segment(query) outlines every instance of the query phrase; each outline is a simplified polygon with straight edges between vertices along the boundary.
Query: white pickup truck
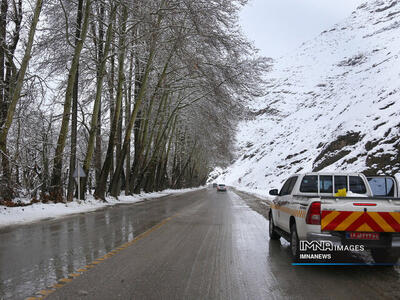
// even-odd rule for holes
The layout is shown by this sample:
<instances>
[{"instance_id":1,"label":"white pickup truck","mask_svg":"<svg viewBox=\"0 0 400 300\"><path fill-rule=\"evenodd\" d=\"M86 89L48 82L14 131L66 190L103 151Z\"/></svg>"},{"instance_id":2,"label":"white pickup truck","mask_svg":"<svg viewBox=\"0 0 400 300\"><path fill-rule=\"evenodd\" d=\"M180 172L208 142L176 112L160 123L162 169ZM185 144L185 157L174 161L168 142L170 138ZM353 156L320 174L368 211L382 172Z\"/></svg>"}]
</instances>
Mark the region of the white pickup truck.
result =
<instances>
[{"instance_id":1,"label":"white pickup truck","mask_svg":"<svg viewBox=\"0 0 400 300\"><path fill-rule=\"evenodd\" d=\"M396 263L399 257L400 241L400 202L398 184L394 177L387 176L367 177L361 173L309 173L305 174L296 174L287 179L280 191L276 189L270 190L270 195L276 196L272 203L269 218L269 233L270 239L275 240L283 237L290 242L290 250L295 261L302 257L300 245L309 244L315 241L328 243L335 246L340 245L342 250L344 246L359 246L363 249L370 249L373 259L379 263Z\"/></svg>"}]
</instances>

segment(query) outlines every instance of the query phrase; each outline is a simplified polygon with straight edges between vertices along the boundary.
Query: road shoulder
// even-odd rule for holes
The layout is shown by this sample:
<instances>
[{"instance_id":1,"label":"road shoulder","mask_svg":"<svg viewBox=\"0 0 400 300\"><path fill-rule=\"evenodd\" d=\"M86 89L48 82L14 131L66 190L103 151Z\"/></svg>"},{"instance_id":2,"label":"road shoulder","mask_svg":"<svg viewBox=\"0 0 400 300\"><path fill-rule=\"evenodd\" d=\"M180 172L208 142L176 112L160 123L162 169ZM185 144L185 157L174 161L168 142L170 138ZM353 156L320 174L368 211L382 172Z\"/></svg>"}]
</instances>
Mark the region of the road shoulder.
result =
<instances>
[{"instance_id":1,"label":"road shoulder","mask_svg":"<svg viewBox=\"0 0 400 300\"><path fill-rule=\"evenodd\" d=\"M268 199L259 197L252 194L241 191L236 189L237 188L232 187L231 190L239 196L240 196L245 203L253 210L260 214L267 219L268 219L270 208L271 201Z\"/></svg>"}]
</instances>

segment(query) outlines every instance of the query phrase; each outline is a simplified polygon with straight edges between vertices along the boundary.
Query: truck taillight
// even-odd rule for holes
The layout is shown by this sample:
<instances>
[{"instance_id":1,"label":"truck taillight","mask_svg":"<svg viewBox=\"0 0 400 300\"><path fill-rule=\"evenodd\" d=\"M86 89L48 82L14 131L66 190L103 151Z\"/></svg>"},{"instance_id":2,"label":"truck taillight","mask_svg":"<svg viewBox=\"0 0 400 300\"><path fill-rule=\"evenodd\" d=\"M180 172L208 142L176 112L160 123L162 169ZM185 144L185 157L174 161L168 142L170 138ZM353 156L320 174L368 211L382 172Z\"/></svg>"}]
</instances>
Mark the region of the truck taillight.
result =
<instances>
[{"instance_id":1,"label":"truck taillight","mask_svg":"<svg viewBox=\"0 0 400 300\"><path fill-rule=\"evenodd\" d=\"M319 202L313 202L310 206L306 216L306 224L319 225L321 224L321 203Z\"/></svg>"}]
</instances>

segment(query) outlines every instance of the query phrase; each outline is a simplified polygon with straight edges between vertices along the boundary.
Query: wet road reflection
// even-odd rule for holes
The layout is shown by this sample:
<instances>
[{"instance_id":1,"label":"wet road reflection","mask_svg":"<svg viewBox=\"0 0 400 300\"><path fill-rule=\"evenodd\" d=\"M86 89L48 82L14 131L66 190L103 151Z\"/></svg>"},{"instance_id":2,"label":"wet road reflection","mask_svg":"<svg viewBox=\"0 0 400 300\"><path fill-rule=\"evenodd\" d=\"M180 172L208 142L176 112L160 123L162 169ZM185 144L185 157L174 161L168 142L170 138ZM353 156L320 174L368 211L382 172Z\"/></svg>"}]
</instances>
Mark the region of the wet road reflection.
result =
<instances>
[{"instance_id":1,"label":"wet road reflection","mask_svg":"<svg viewBox=\"0 0 400 300\"><path fill-rule=\"evenodd\" d=\"M400 267L358 266L292 266L288 243L282 239L278 241L270 241L268 234L268 220L248 207L245 199L231 192L219 193L212 189L197 192L150 201L135 205L126 205L55 221L50 221L7 229L0 232L0 299L22 299L50 286L60 279L77 270L167 218L177 214L167 223L150 234L140 242L97 266L51 294L48 299L75 299L81 297L80 291L85 291L85 299L297 299L399 299ZM343 253L339 260L350 259L362 262L365 258Z\"/></svg>"},{"instance_id":2,"label":"wet road reflection","mask_svg":"<svg viewBox=\"0 0 400 300\"><path fill-rule=\"evenodd\" d=\"M103 210L69 217L61 219L8 228L0 230L0 299L22 299L37 291L53 285L60 279L93 261L150 228L164 219L174 214L183 208L196 202L198 198L192 193L179 196L171 196L140 203L107 208Z\"/></svg>"}]
</instances>

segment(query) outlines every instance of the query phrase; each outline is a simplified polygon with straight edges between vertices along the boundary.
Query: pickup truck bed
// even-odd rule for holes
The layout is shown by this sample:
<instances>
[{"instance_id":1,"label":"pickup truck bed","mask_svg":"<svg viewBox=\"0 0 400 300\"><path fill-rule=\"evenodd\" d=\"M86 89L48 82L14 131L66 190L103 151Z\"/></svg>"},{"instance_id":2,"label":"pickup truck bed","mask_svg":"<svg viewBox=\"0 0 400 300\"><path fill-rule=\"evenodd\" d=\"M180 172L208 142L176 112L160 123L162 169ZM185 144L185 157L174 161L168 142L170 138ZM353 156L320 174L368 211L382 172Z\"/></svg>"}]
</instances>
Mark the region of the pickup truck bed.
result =
<instances>
[{"instance_id":1,"label":"pickup truck bed","mask_svg":"<svg viewBox=\"0 0 400 300\"><path fill-rule=\"evenodd\" d=\"M397 192L397 182L391 183L391 193L397 197L374 197L366 177L362 173L348 174L338 173L334 174L314 173L294 175L287 180L281 191L274 200L271 206L270 219L270 235L272 239L283 237L289 240L294 258L298 260L300 252L299 245L302 240L310 242L317 241L327 241L331 243L345 245L353 244L362 245L366 248L370 249L375 261L396 262L399 255L400 243L400 199ZM322 187L322 181L331 176L333 183L336 176L340 177L341 183L346 182L343 178L347 178L347 185L344 191L340 190L342 194L321 195L319 192ZM346 195L346 188L352 188L351 182L358 182L357 192L363 191L360 196L350 192L351 197ZM318 184L318 190L310 194L310 185L308 181L313 181L313 184ZM304 180L308 185L308 191L304 189ZM276 190L272 190L273 194L277 194Z\"/></svg>"}]
</instances>

